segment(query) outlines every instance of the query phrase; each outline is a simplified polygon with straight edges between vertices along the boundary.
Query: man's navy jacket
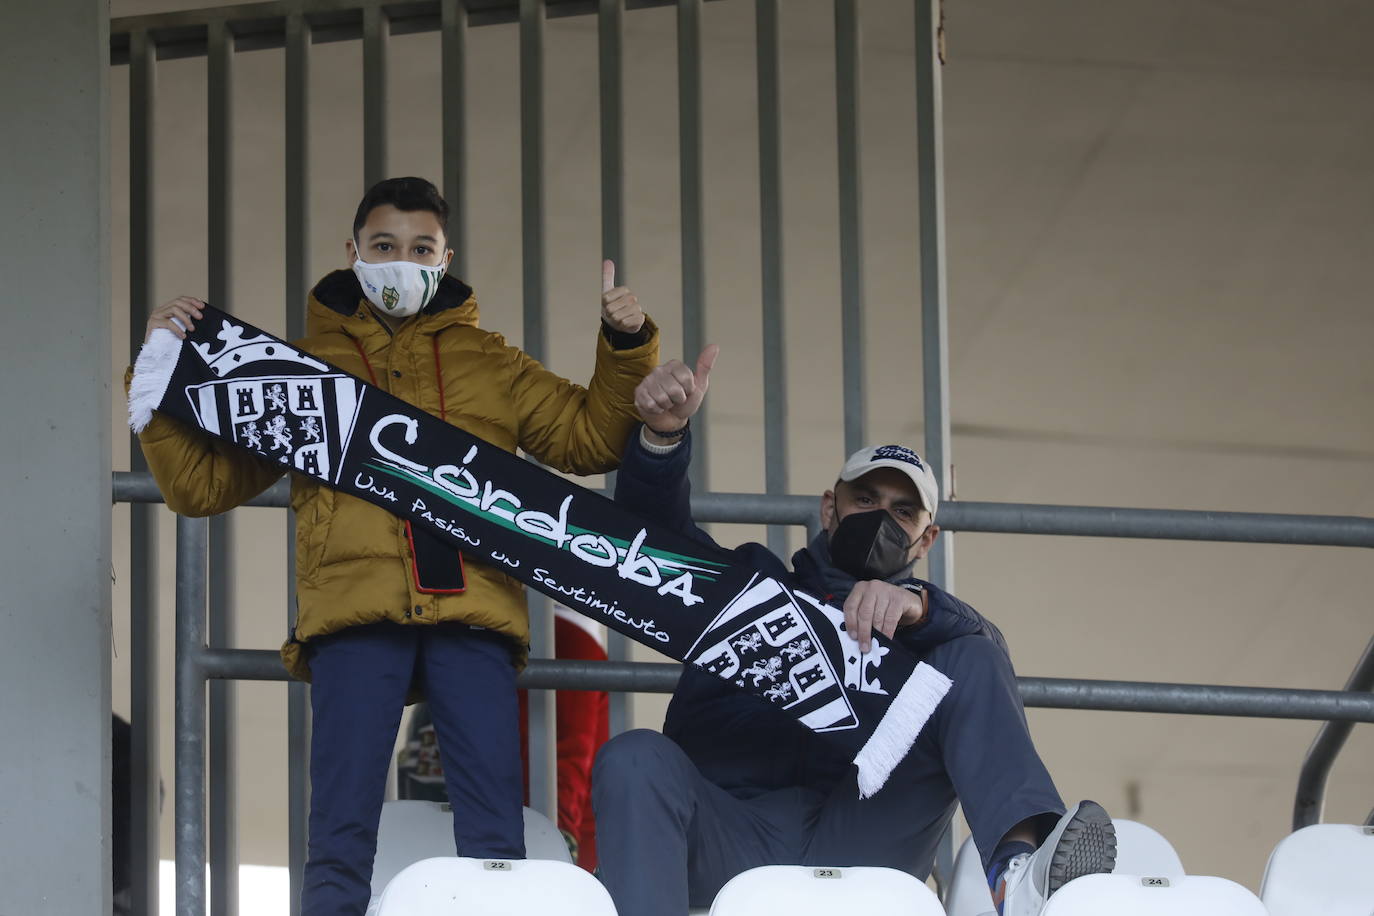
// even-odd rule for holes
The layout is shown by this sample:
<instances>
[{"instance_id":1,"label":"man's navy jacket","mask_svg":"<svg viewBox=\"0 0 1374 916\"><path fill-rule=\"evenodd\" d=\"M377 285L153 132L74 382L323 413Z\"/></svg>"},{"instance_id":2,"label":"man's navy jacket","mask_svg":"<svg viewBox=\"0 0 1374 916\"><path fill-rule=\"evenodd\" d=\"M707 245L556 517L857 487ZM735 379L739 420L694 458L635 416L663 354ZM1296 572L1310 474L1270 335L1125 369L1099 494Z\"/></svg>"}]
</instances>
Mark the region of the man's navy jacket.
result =
<instances>
[{"instance_id":1,"label":"man's navy jacket","mask_svg":"<svg viewBox=\"0 0 1374 916\"><path fill-rule=\"evenodd\" d=\"M685 751L706 778L740 798L794 785L828 792L849 772L852 763L832 743L808 730L764 700L688 664L669 704L663 731ZM673 452L659 456L642 447L637 429L628 443L616 480L615 500L623 506L700 541L719 547L692 519L689 500L690 433ZM995 640L1005 653L1006 645L998 629L967 604L925 581L912 578L895 583L920 582L930 597L925 621L897 631L897 641L920 659L937 646L963 636L979 636ZM829 593L822 559L812 550L802 549L793 556L794 572L787 569L784 562L760 543L746 543L733 550L733 561L837 604L844 598Z\"/></svg>"}]
</instances>

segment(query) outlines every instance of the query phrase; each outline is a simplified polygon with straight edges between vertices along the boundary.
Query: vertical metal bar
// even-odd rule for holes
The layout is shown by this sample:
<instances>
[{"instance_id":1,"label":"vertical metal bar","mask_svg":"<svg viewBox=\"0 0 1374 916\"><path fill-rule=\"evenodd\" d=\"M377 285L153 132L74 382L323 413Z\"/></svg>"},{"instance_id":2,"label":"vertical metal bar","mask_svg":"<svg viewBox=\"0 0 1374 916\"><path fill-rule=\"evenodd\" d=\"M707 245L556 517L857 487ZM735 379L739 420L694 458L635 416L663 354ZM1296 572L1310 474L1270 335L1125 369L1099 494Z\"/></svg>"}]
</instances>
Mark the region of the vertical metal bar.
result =
<instances>
[{"instance_id":1,"label":"vertical metal bar","mask_svg":"<svg viewBox=\"0 0 1374 916\"><path fill-rule=\"evenodd\" d=\"M522 219L523 349L538 360L547 359L545 250L544 119L543 53L545 9L543 0L520 0L519 10ZM557 820L556 770L554 764L556 716L556 699L553 691L530 691L528 695L528 721L531 806ZM552 605L547 598L531 593L529 603L532 654L554 657Z\"/></svg>"},{"instance_id":2,"label":"vertical metal bar","mask_svg":"<svg viewBox=\"0 0 1374 916\"><path fill-rule=\"evenodd\" d=\"M691 367L706 343L705 322L705 297L703 179L701 74L702 70L700 25L702 0L678 0L678 45L682 306L684 361ZM704 404L693 419L694 456L690 476L693 487L700 492L706 489L709 476L709 405Z\"/></svg>"},{"instance_id":3,"label":"vertical metal bar","mask_svg":"<svg viewBox=\"0 0 1374 916\"><path fill-rule=\"evenodd\" d=\"M207 256L209 301L221 309L232 310L230 268L232 253L231 211L232 79L233 37L225 20L214 21L207 26ZM225 679L209 685L208 740L210 911L214 916L229 916L238 912L238 865L234 746L234 685ZM215 648L232 647L233 614L229 576L231 525L227 516L221 515L209 519L208 588L208 641Z\"/></svg>"},{"instance_id":4,"label":"vertical metal bar","mask_svg":"<svg viewBox=\"0 0 1374 916\"><path fill-rule=\"evenodd\" d=\"M951 497L951 441L948 354L948 326L944 202L942 88L939 58L940 0L916 0L916 81L921 298L922 306L922 331L925 458L933 469L945 500ZM947 590L954 589L954 538L947 532L937 540L928 558L930 581Z\"/></svg>"},{"instance_id":5,"label":"vertical metal bar","mask_svg":"<svg viewBox=\"0 0 1374 916\"><path fill-rule=\"evenodd\" d=\"M368 188L387 177L387 79L387 45L389 34L389 21L381 5L373 3L364 8L363 18L364 183Z\"/></svg>"},{"instance_id":6,"label":"vertical metal bar","mask_svg":"<svg viewBox=\"0 0 1374 916\"><path fill-rule=\"evenodd\" d=\"M629 272L625 242L623 60L623 0L599 0L598 9L601 196L601 255L616 262L618 284L627 285ZM629 729L629 697L623 691L609 693L609 731L613 736ZM607 657L614 661L627 661L630 657L630 641L616 631L607 631ZM607 474L607 488L613 491L613 475Z\"/></svg>"},{"instance_id":7,"label":"vertical metal bar","mask_svg":"<svg viewBox=\"0 0 1374 916\"><path fill-rule=\"evenodd\" d=\"M623 0L599 0L598 16L601 186L601 236L603 257L616 261L618 284L625 285L628 272L625 245L623 60Z\"/></svg>"},{"instance_id":8,"label":"vertical metal bar","mask_svg":"<svg viewBox=\"0 0 1374 916\"><path fill-rule=\"evenodd\" d=\"M857 0L834 0L835 30L836 81L842 343L842 375L845 452L850 454L865 444L864 323L859 73L860 69L860 47Z\"/></svg>"},{"instance_id":9,"label":"vertical metal bar","mask_svg":"<svg viewBox=\"0 0 1374 916\"><path fill-rule=\"evenodd\" d=\"M208 25L207 47L207 238L208 294L211 304L225 310L231 310L229 268L231 261L231 161L232 127L231 94L233 37L225 20L215 20Z\"/></svg>"},{"instance_id":10,"label":"vertical metal bar","mask_svg":"<svg viewBox=\"0 0 1374 916\"><path fill-rule=\"evenodd\" d=\"M236 736L236 686L232 680L219 679L208 684L208 746L210 902L211 916L234 916L239 912L238 893L239 880ZM233 560L231 525L228 517L221 515L209 519L208 599L209 603L209 641L217 648L233 648L233 597L230 571Z\"/></svg>"},{"instance_id":11,"label":"vertical metal bar","mask_svg":"<svg viewBox=\"0 0 1374 916\"><path fill-rule=\"evenodd\" d=\"M130 559L131 773L130 870L132 883L130 903L134 913L158 912L159 822L158 723L158 636L155 583L155 505L134 503L130 504ZM143 339L152 296L153 248L152 242L154 145L153 135L156 70L156 49L145 30L130 34L129 263L129 330L131 349L136 352ZM147 464L135 436L130 450L130 467L133 472L147 471Z\"/></svg>"},{"instance_id":12,"label":"vertical metal bar","mask_svg":"<svg viewBox=\"0 0 1374 916\"><path fill-rule=\"evenodd\" d=\"M467 177L465 98L466 94L465 64L468 14L460 0L441 0L441 44L443 193L450 208L449 245L454 251L455 274L468 271L468 223L465 196Z\"/></svg>"},{"instance_id":13,"label":"vertical metal bar","mask_svg":"<svg viewBox=\"0 0 1374 916\"><path fill-rule=\"evenodd\" d=\"M545 248L544 125L543 48L545 11L543 0L520 0L519 61L520 79L523 309L523 350L541 361L547 357L546 322Z\"/></svg>"},{"instance_id":14,"label":"vertical metal bar","mask_svg":"<svg viewBox=\"0 0 1374 916\"><path fill-rule=\"evenodd\" d=\"M938 840L931 872L931 877L935 880L937 894L943 903L947 900L954 876L954 865L958 844L955 819L951 818Z\"/></svg>"},{"instance_id":15,"label":"vertical metal bar","mask_svg":"<svg viewBox=\"0 0 1374 916\"><path fill-rule=\"evenodd\" d=\"M1322 818L1328 777L1336 759L1354 727L1354 723L1347 721L1329 721L1322 724L1302 764L1294 806L1293 830L1320 823ZM1344 687L1346 691L1367 692L1374 688L1374 638L1371 638Z\"/></svg>"},{"instance_id":16,"label":"vertical metal bar","mask_svg":"<svg viewBox=\"0 0 1374 916\"><path fill-rule=\"evenodd\" d=\"M287 16L285 50L285 178L286 304L285 331L288 339L298 339L305 334L305 304L310 281L309 210L308 164L309 160L309 51L312 31L302 12ZM288 724L287 747L289 913L293 916L300 916L300 899L308 845L309 767L309 703L308 684L292 680L287 687ZM294 626L296 602L294 516L288 508L286 535L288 562L286 614L288 627Z\"/></svg>"},{"instance_id":17,"label":"vertical metal bar","mask_svg":"<svg viewBox=\"0 0 1374 916\"><path fill-rule=\"evenodd\" d=\"M177 517L176 571L175 756L175 859L176 909L178 916L206 916L206 795L205 791L206 713L206 681L199 659L205 648L205 623L207 600L208 521Z\"/></svg>"},{"instance_id":18,"label":"vertical metal bar","mask_svg":"<svg viewBox=\"0 0 1374 916\"><path fill-rule=\"evenodd\" d=\"M311 729L309 684L292 680L287 686L288 714L287 744L288 762L288 852L289 916L300 916L304 869L308 852L308 817L310 801L309 769L310 765ZM294 574L295 555L294 540L294 514L288 509L288 555L292 573L288 578L288 602L290 622L294 626L295 589Z\"/></svg>"},{"instance_id":19,"label":"vertical metal bar","mask_svg":"<svg viewBox=\"0 0 1374 916\"><path fill-rule=\"evenodd\" d=\"M925 456L940 483L943 496L948 500L951 481L948 352L947 283L945 249L942 88L939 55L941 0L917 0L915 12L916 95L922 331ZM928 553L927 579L946 590L953 590L954 538L947 531ZM935 869L944 888L952 877L958 839L952 822L938 844Z\"/></svg>"},{"instance_id":20,"label":"vertical metal bar","mask_svg":"<svg viewBox=\"0 0 1374 916\"><path fill-rule=\"evenodd\" d=\"M630 696L626 691L608 691L608 734L613 737L630 729ZM609 662L625 662L631 660L631 642L624 636L614 631L607 630L607 657Z\"/></svg>"},{"instance_id":21,"label":"vertical metal bar","mask_svg":"<svg viewBox=\"0 0 1374 916\"><path fill-rule=\"evenodd\" d=\"M533 689L527 691L527 722L530 806L558 823L557 756L557 696L555 690ZM552 600L531 590L527 593L530 625L530 653L532 658L555 658L555 621Z\"/></svg>"},{"instance_id":22,"label":"vertical metal bar","mask_svg":"<svg viewBox=\"0 0 1374 916\"><path fill-rule=\"evenodd\" d=\"M783 305L780 72L778 0L756 0L756 46L758 106L763 367L764 396L765 490L768 494L784 494L788 492L787 440L787 401L784 310ZM768 546L776 555L787 556L787 527L774 524L768 528Z\"/></svg>"},{"instance_id":23,"label":"vertical metal bar","mask_svg":"<svg viewBox=\"0 0 1374 916\"><path fill-rule=\"evenodd\" d=\"M313 278L310 276L308 163L309 159L309 54L312 30L302 13L288 15L286 23L284 96L285 100L284 132L285 136L285 210L287 338L303 336L306 297Z\"/></svg>"}]
</instances>

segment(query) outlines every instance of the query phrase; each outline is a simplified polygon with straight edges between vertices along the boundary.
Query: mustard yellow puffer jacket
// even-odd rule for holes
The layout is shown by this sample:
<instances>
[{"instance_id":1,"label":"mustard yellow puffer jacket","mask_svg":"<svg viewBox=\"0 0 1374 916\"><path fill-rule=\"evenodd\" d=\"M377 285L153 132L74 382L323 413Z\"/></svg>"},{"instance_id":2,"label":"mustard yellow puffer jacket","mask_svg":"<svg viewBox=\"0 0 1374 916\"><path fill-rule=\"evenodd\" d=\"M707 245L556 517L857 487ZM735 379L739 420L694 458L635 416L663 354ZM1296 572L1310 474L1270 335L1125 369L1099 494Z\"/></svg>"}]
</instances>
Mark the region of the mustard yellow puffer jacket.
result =
<instances>
[{"instance_id":1,"label":"mustard yellow puffer jacket","mask_svg":"<svg viewBox=\"0 0 1374 916\"><path fill-rule=\"evenodd\" d=\"M467 286L447 276L434 300L392 335L368 307L352 271L338 271L323 278L310 296L306 339L295 342L302 349L506 450L522 449L547 465L572 474L592 474L614 469L637 419L633 404L633 388L658 362L658 333L650 321L632 348L616 350L598 328L595 372L587 388L562 379L496 333L478 329L478 305ZM292 505L296 513L298 622L282 650L283 663L294 677L310 679L302 643L343 628L386 620L417 627L457 621L509 634L518 664L527 654L529 630L523 586L492 567L464 558L466 590L457 594L420 593L416 588L404 522L375 505L292 475ZM201 516L227 511L269 487L282 469L157 412L140 437L144 455L169 507L182 515Z\"/></svg>"}]
</instances>

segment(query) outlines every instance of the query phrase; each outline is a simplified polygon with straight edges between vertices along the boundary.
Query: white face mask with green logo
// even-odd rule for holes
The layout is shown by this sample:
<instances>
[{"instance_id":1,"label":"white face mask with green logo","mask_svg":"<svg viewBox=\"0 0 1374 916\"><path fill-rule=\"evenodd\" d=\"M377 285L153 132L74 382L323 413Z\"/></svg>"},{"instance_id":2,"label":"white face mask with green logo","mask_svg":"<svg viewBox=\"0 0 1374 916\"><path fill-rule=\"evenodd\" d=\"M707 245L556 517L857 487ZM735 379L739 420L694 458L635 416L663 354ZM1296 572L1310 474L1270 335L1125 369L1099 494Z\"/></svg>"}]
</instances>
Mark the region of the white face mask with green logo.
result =
<instances>
[{"instance_id":1,"label":"white face mask with green logo","mask_svg":"<svg viewBox=\"0 0 1374 916\"><path fill-rule=\"evenodd\" d=\"M404 318L418 313L436 294L445 271L444 265L431 267L408 261L395 261L372 264L355 258L353 269L367 298L385 314Z\"/></svg>"}]
</instances>

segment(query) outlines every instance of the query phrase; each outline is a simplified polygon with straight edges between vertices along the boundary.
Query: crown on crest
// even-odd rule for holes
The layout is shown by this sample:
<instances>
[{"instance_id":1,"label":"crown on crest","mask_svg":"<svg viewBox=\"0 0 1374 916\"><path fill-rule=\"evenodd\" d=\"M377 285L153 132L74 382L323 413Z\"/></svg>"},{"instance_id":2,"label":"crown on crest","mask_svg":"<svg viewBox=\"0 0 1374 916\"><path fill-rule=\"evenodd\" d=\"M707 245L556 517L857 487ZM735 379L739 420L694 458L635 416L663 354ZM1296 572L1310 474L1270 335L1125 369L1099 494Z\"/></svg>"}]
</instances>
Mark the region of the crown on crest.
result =
<instances>
[{"instance_id":1,"label":"crown on crest","mask_svg":"<svg viewBox=\"0 0 1374 916\"><path fill-rule=\"evenodd\" d=\"M326 364L304 354L289 345L263 334L250 338L243 338L244 328L226 319L216 337L224 342L224 347L212 353L210 344L193 342L193 347L216 375L221 376L256 362L266 361L291 362L308 366L321 371L327 370Z\"/></svg>"}]
</instances>

